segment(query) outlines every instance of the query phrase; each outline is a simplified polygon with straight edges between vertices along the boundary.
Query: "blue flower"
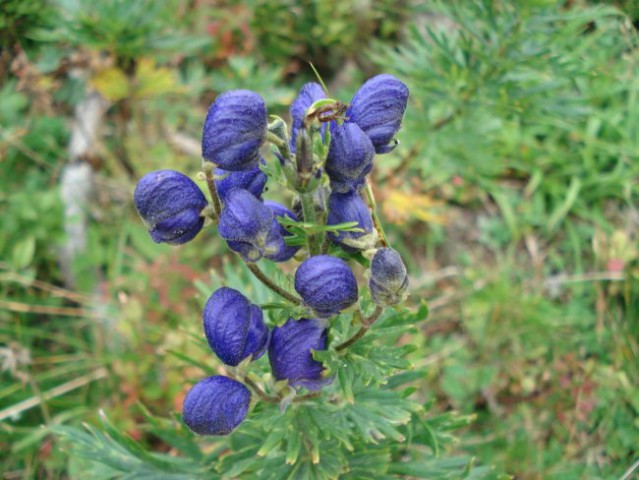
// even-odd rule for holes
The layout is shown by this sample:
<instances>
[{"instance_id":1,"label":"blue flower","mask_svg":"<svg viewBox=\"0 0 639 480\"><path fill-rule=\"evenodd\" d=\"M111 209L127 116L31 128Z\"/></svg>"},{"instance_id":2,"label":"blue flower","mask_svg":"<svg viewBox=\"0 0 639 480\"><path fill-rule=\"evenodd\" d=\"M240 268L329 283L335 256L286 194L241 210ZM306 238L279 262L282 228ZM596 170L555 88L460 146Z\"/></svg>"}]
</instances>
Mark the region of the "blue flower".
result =
<instances>
[{"instance_id":1,"label":"blue flower","mask_svg":"<svg viewBox=\"0 0 639 480\"><path fill-rule=\"evenodd\" d=\"M252 355L253 360L260 358L266 349L269 336L268 329L263 320L262 310L256 305L250 303L248 299L236 290L224 287L215 291L208 300L203 311L203 325L206 338L210 347L226 365L236 366L243 360Z\"/></svg>"},{"instance_id":2,"label":"blue flower","mask_svg":"<svg viewBox=\"0 0 639 480\"><path fill-rule=\"evenodd\" d=\"M372 170L375 150L371 141L356 123L346 123L342 125L334 124L331 129L331 141L325 166L325 170L329 177L334 191L344 189L336 188L334 184L358 185L364 183L366 175Z\"/></svg>"},{"instance_id":3,"label":"blue flower","mask_svg":"<svg viewBox=\"0 0 639 480\"><path fill-rule=\"evenodd\" d=\"M267 131L267 113L265 103L261 96L254 92L246 90L233 90L221 94L210 107L203 127L202 142L202 155L204 159L211 162L228 171L240 171L255 167L259 160L259 149L265 140Z\"/></svg>"},{"instance_id":4,"label":"blue flower","mask_svg":"<svg viewBox=\"0 0 639 480\"><path fill-rule=\"evenodd\" d=\"M229 248L239 253L245 261L254 262L267 255L277 254L285 248L284 240L278 229L273 228L274 215L270 208L266 206L246 190L238 189L233 189L226 195L226 201L219 218L218 233L227 241Z\"/></svg>"},{"instance_id":5,"label":"blue flower","mask_svg":"<svg viewBox=\"0 0 639 480\"><path fill-rule=\"evenodd\" d=\"M341 244L347 251L366 250L374 247L378 239L377 231L374 229L374 225L369 207L358 192L351 190L346 193L333 192L329 195L327 225L335 225L348 222L357 222L357 228L364 230L361 232L351 232L339 231L337 234L333 233L328 234L335 243Z\"/></svg>"},{"instance_id":6,"label":"blue flower","mask_svg":"<svg viewBox=\"0 0 639 480\"><path fill-rule=\"evenodd\" d=\"M316 319L305 319L295 320L290 318L286 323L273 329L271 341L269 345L269 359L275 380L287 380L290 385L296 387L302 387L312 390L318 390L332 382L332 378L322 376L324 369L322 363L313 359L311 350L325 350L327 346L327 330L324 322Z\"/></svg>"},{"instance_id":7,"label":"blue flower","mask_svg":"<svg viewBox=\"0 0 639 480\"><path fill-rule=\"evenodd\" d=\"M400 128L407 103L409 92L405 84L390 74L383 74L374 77L365 82L355 94L346 113L347 122L356 123L370 138L377 154L388 153L395 148L396 142L391 143Z\"/></svg>"},{"instance_id":8,"label":"blue flower","mask_svg":"<svg viewBox=\"0 0 639 480\"><path fill-rule=\"evenodd\" d=\"M276 202L266 200L263 204L270 208L274 215L273 224L273 228L277 230L282 237L292 236L285 227L281 225L277 219L277 217L286 217L292 220L297 221L295 214L282 205ZM273 254L266 255L266 258L278 262L283 262L288 260L293 257L300 247L298 246L285 246L283 249Z\"/></svg>"},{"instance_id":9,"label":"blue flower","mask_svg":"<svg viewBox=\"0 0 639 480\"><path fill-rule=\"evenodd\" d=\"M220 199L224 204L227 193L233 189L237 188L246 190L253 194L258 199L260 199L267 182L267 175L257 166L247 170L234 172L224 170L218 167L214 171L216 189Z\"/></svg>"},{"instance_id":10,"label":"blue flower","mask_svg":"<svg viewBox=\"0 0 639 480\"><path fill-rule=\"evenodd\" d=\"M406 268L398 252L391 248L379 248L371 260L369 286L373 299L376 304L384 306L400 304L405 298L408 285L408 277Z\"/></svg>"},{"instance_id":11,"label":"blue flower","mask_svg":"<svg viewBox=\"0 0 639 480\"><path fill-rule=\"evenodd\" d=\"M326 95L322 87L317 83L311 82L304 85L300 90L296 98L291 105L290 110L290 114L292 118L291 135L290 144L293 151L295 150L297 134L300 128L302 128L305 115L309 107L318 100L326 98Z\"/></svg>"},{"instance_id":12,"label":"blue flower","mask_svg":"<svg viewBox=\"0 0 639 480\"><path fill-rule=\"evenodd\" d=\"M134 194L134 203L139 214L145 223L153 240L157 243L165 243L176 245L185 243L193 239L203 227L204 219L200 212L209 204L204 195L197 185L188 177L179 172L170 170L161 170L146 174L137 184Z\"/></svg>"},{"instance_id":13,"label":"blue flower","mask_svg":"<svg viewBox=\"0 0 639 480\"><path fill-rule=\"evenodd\" d=\"M305 304L313 310L318 317L326 318L338 313L356 303L358 299L358 288L356 279L352 271L346 262L336 257L325 255L318 255L306 259L298 268L295 274L295 288Z\"/></svg>"},{"instance_id":14,"label":"blue flower","mask_svg":"<svg viewBox=\"0 0 639 480\"><path fill-rule=\"evenodd\" d=\"M251 393L242 383L224 376L211 376L195 384L187 394L183 403L183 421L195 433L201 435L227 435L236 428L243 421L247 414L251 398Z\"/></svg>"}]
</instances>

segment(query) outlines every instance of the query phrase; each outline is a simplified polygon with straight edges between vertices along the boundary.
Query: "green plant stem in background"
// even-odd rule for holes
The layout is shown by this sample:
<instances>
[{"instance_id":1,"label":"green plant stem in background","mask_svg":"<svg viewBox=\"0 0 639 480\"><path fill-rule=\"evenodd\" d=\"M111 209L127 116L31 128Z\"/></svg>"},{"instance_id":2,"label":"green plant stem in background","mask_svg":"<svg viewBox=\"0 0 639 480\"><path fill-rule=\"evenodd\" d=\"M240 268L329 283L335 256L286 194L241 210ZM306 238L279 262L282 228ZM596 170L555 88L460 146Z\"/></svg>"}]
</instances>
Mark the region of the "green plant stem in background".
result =
<instances>
[{"instance_id":1,"label":"green plant stem in background","mask_svg":"<svg viewBox=\"0 0 639 480\"><path fill-rule=\"evenodd\" d=\"M221 202L216 188L213 173L214 168L215 170L215 165L210 162L203 162L202 170L205 174L207 186L210 194L213 208L215 214L218 219L222 209Z\"/></svg>"},{"instance_id":2,"label":"green plant stem in background","mask_svg":"<svg viewBox=\"0 0 639 480\"><path fill-rule=\"evenodd\" d=\"M388 242L385 233L379 218L377 214L376 203L370 182L367 176L366 183L365 193L366 195L366 199L370 209L374 225L375 228L379 235L380 241L383 247L388 247Z\"/></svg>"},{"instance_id":3,"label":"green plant stem in background","mask_svg":"<svg viewBox=\"0 0 639 480\"><path fill-rule=\"evenodd\" d=\"M301 305L302 303L301 299L288 292L277 285L266 275L262 272L258 266L254 263L245 262L248 269L252 272L255 277L259 280L267 287L271 290L295 305Z\"/></svg>"},{"instance_id":4,"label":"green plant stem in background","mask_svg":"<svg viewBox=\"0 0 639 480\"><path fill-rule=\"evenodd\" d=\"M383 307L377 305L374 311L369 317L362 318L361 323L362 324L359 330L355 334L345 341L334 348L337 351L341 351L346 349L352 345L360 339L367 332L370 327L381 315L383 311ZM361 318L361 313L359 313L359 317Z\"/></svg>"},{"instance_id":5,"label":"green plant stem in background","mask_svg":"<svg viewBox=\"0 0 639 480\"><path fill-rule=\"evenodd\" d=\"M313 224L317 223L313 198L313 192L306 192L304 193L300 193L300 199L304 218L304 222ZM316 234L307 234L309 252L311 256L319 254L320 250L321 240L319 240Z\"/></svg>"}]
</instances>

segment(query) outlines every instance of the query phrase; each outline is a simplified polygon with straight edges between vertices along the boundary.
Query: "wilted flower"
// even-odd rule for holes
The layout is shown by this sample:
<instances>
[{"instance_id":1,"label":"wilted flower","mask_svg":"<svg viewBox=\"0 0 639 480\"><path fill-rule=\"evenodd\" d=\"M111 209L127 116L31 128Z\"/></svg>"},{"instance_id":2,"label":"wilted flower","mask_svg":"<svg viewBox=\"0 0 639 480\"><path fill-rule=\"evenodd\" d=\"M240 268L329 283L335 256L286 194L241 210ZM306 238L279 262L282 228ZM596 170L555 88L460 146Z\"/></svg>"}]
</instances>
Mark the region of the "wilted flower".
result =
<instances>
[{"instance_id":1,"label":"wilted flower","mask_svg":"<svg viewBox=\"0 0 639 480\"><path fill-rule=\"evenodd\" d=\"M356 303L358 298L358 288L356 278L347 263L339 258L327 255L318 255L306 259L298 268L295 274L295 288L305 304L309 307L322 319L338 313Z\"/></svg>"},{"instance_id":2,"label":"wilted flower","mask_svg":"<svg viewBox=\"0 0 639 480\"><path fill-rule=\"evenodd\" d=\"M224 287L215 291L207 301L203 314L203 323L205 335L210 347L226 365L236 366L243 360L252 355L253 360L260 358L266 349L269 336L268 329L263 320L262 310L256 305L250 303L248 299L236 290Z\"/></svg>"},{"instance_id":3,"label":"wilted flower","mask_svg":"<svg viewBox=\"0 0 639 480\"><path fill-rule=\"evenodd\" d=\"M343 245L348 250L366 250L374 247L378 239L377 231L375 229L370 210L368 206L357 191L351 190L346 193L333 192L329 195L327 225L336 225L348 222L357 222L357 228L364 230L360 232L342 231L329 234L330 238L335 242Z\"/></svg>"},{"instance_id":4,"label":"wilted flower","mask_svg":"<svg viewBox=\"0 0 639 480\"><path fill-rule=\"evenodd\" d=\"M322 87L317 83L311 82L304 85L300 90L290 108L290 114L292 118L291 135L291 148L295 150L297 134L300 128L302 128L305 115L307 110L313 103L327 97Z\"/></svg>"},{"instance_id":5,"label":"wilted flower","mask_svg":"<svg viewBox=\"0 0 639 480\"><path fill-rule=\"evenodd\" d=\"M187 394L183 403L183 419L186 425L195 433L201 435L227 435L237 427L244 419L247 413L251 398L251 393L242 383L224 376L211 376L195 384Z\"/></svg>"},{"instance_id":6,"label":"wilted flower","mask_svg":"<svg viewBox=\"0 0 639 480\"><path fill-rule=\"evenodd\" d=\"M274 215L271 210L246 190L234 189L227 194L225 204L220 215L218 229L219 234L226 240L230 248L240 254L246 261L255 262L264 256L280 252L286 247L282 236L278 229L273 228Z\"/></svg>"},{"instance_id":7,"label":"wilted flower","mask_svg":"<svg viewBox=\"0 0 639 480\"><path fill-rule=\"evenodd\" d=\"M391 248L381 248L376 251L371 262L369 286L374 302L379 305L383 306L400 304L405 298L408 285L408 277L406 268L398 252Z\"/></svg>"},{"instance_id":8,"label":"wilted flower","mask_svg":"<svg viewBox=\"0 0 639 480\"><path fill-rule=\"evenodd\" d=\"M172 170L161 170L146 174L137 184L134 194L134 203L139 214L145 223L153 240L157 243L165 243L176 245L188 242L198 234L204 223L204 218L201 213L208 203L204 195L196 184L187 176Z\"/></svg>"},{"instance_id":9,"label":"wilted flower","mask_svg":"<svg viewBox=\"0 0 639 480\"><path fill-rule=\"evenodd\" d=\"M365 82L355 94L346 113L347 122L356 123L370 138L377 154L387 153L394 149L396 144L391 142L399 130L407 104L409 92L405 84L390 74L382 74L374 77Z\"/></svg>"},{"instance_id":10,"label":"wilted flower","mask_svg":"<svg viewBox=\"0 0 639 480\"><path fill-rule=\"evenodd\" d=\"M295 320L290 318L286 323L273 329L271 341L269 345L269 360L276 380L287 380L291 386L302 387L312 390L318 390L330 383L333 379L322 376L323 364L313 359L311 350L325 350L327 346L327 329L322 321L315 319L305 319Z\"/></svg>"},{"instance_id":11,"label":"wilted flower","mask_svg":"<svg viewBox=\"0 0 639 480\"><path fill-rule=\"evenodd\" d=\"M265 103L261 96L254 92L246 90L233 90L221 94L210 107L203 127L202 142L202 155L204 159L210 161L227 171L239 171L255 167L259 160L259 149L265 140L267 131L267 113Z\"/></svg>"},{"instance_id":12,"label":"wilted flower","mask_svg":"<svg viewBox=\"0 0 639 480\"><path fill-rule=\"evenodd\" d=\"M325 166L326 171L330 179L333 191L344 191L352 187L356 187L364 182L366 175L372 170L375 150L371 141L356 123L346 123L342 125L333 125L331 129L331 141Z\"/></svg>"},{"instance_id":13,"label":"wilted flower","mask_svg":"<svg viewBox=\"0 0 639 480\"><path fill-rule=\"evenodd\" d=\"M295 214L282 205L276 202L266 200L263 204L270 208L274 215L273 224L273 228L277 230L284 238L291 235L285 227L281 225L277 219L279 217L286 217L292 220L297 221ZM286 246L286 244L282 250L273 254L265 255L269 259L278 262L283 262L288 260L293 257L300 247L298 246Z\"/></svg>"},{"instance_id":14,"label":"wilted flower","mask_svg":"<svg viewBox=\"0 0 639 480\"><path fill-rule=\"evenodd\" d=\"M260 199L267 181L267 175L257 166L246 170L233 172L224 170L218 167L214 171L216 190L221 201L224 202L229 191L236 188L247 190L258 199Z\"/></svg>"}]
</instances>

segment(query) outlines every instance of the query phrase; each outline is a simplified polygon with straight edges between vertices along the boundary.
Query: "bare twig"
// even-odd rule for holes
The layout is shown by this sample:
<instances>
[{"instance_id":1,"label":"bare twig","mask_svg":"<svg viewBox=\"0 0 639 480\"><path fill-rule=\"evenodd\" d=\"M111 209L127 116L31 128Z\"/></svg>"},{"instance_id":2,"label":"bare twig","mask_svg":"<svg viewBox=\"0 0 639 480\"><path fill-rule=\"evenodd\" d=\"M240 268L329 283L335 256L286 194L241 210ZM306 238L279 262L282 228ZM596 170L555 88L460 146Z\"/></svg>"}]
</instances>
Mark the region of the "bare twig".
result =
<instances>
[{"instance_id":1,"label":"bare twig","mask_svg":"<svg viewBox=\"0 0 639 480\"><path fill-rule=\"evenodd\" d=\"M621 478L620 480L629 480L634 473L638 470L639 470L639 460L637 460L624 474Z\"/></svg>"},{"instance_id":2,"label":"bare twig","mask_svg":"<svg viewBox=\"0 0 639 480\"><path fill-rule=\"evenodd\" d=\"M80 308L68 307L59 307L43 305L36 305L12 301L0 300L0 308L15 312L50 315L57 315L79 317L87 317L102 318L102 313L88 310Z\"/></svg>"},{"instance_id":3,"label":"bare twig","mask_svg":"<svg viewBox=\"0 0 639 480\"><path fill-rule=\"evenodd\" d=\"M177 150L187 155L198 157L201 155L201 147L199 141L183 133L164 128L163 131L169 144Z\"/></svg>"},{"instance_id":4,"label":"bare twig","mask_svg":"<svg viewBox=\"0 0 639 480\"><path fill-rule=\"evenodd\" d=\"M563 284L570 283L598 282L609 281L621 281L625 280L624 272L591 272L578 275L569 275L563 274L547 278L544 282L544 286L547 288L555 287Z\"/></svg>"}]
</instances>

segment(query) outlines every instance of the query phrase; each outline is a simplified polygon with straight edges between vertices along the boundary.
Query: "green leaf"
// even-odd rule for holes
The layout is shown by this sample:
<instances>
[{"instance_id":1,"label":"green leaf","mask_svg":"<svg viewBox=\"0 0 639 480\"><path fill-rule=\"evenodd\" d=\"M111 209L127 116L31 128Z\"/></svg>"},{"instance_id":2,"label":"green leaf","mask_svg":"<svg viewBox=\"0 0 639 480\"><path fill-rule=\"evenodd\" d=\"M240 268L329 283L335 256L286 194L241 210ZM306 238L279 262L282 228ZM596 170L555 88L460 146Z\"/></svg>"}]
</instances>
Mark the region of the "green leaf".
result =
<instances>
[{"instance_id":1,"label":"green leaf","mask_svg":"<svg viewBox=\"0 0 639 480\"><path fill-rule=\"evenodd\" d=\"M33 262L36 246L36 240L34 236L27 236L20 239L13 245L12 254L12 263L16 269L23 269L29 266Z\"/></svg>"}]
</instances>

